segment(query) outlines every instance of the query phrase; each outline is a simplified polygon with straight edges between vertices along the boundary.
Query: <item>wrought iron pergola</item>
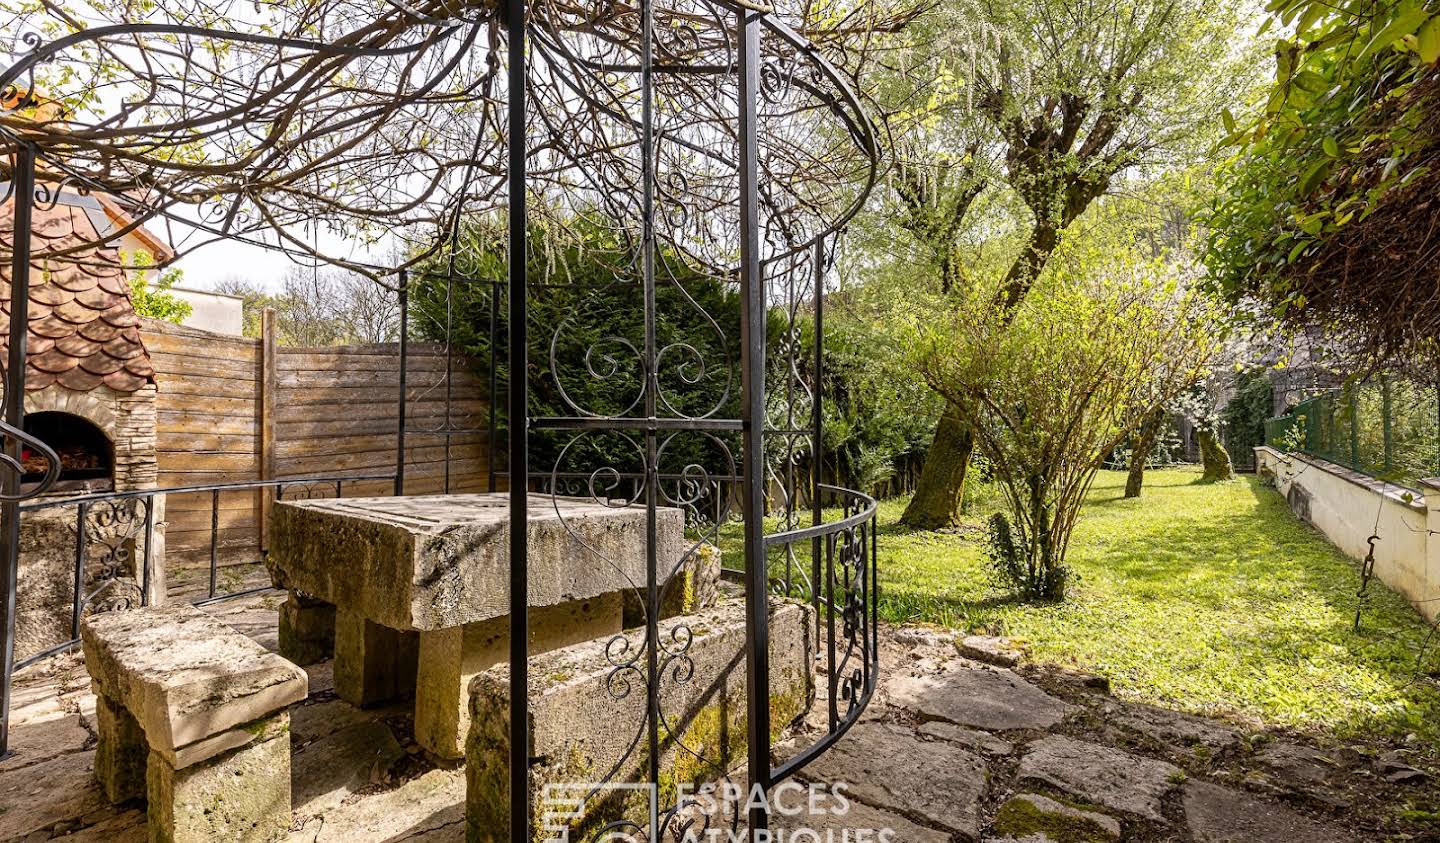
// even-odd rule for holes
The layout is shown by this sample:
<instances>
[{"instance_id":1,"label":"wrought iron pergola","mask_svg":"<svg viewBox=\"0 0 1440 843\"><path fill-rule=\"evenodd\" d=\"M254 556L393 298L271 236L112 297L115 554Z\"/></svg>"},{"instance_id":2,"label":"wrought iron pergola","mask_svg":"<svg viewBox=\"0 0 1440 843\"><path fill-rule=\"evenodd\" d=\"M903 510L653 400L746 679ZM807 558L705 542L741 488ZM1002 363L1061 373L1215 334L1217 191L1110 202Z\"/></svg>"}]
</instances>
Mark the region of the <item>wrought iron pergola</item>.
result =
<instances>
[{"instance_id":1,"label":"wrought iron pergola","mask_svg":"<svg viewBox=\"0 0 1440 843\"><path fill-rule=\"evenodd\" d=\"M824 288L839 231L865 202L877 176L878 145L863 106L842 66L844 34L865 22L850 16L828 24L750 0L645 0L632 6L513 0L497 6L388 2L373 9L314 2L291 27L122 22L84 27L47 18L20 39L27 51L0 76L5 101L22 105L0 119L16 232L29 232L31 210L68 190L123 196L137 221L182 232L180 253L215 240L238 240L364 272L408 301L416 285L480 285L490 291L490 336L503 318L507 342L491 352L489 441L500 445L501 367L508 471L491 473L491 486L509 480L511 747L528 746L528 513L535 500L579 493L607 505L642 508L648 521L647 578L633 584L647 615L644 628L620 634L605 653L624 693L646 693L646 716L635 728L630 752L643 753L646 781L661 782L662 682L682 681L691 635L660 634L659 611L676 572L736 521L743 535L749 782L768 790L823 753L859 718L876 685L874 500L821 482ZM530 305L558 280L535 272L536 227L561 230L578 215L600 222L626 269L604 288L633 302L633 334L608 333L578 349L567 336L587 314L578 313L534 337ZM775 759L769 710L769 600L776 594L811 601L818 619L814 654L828 681L824 735L807 747ZM4 680L0 719L8 723L21 517L45 485L21 492L21 450L31 448L59 463L46 444L23 432L28 285L13 285L3 424ZM683 805L663 805L603 829L659 840L675 831ZM506 278L487 277L473 221L502 219L507 240ZM319 246L321 225L382 243L400 257L386 263ZM656 538L657 511L668 506L686 510L686 543L679 558L664 558ZM721 322L690 294L699 282L721 284L739 298L738 324ZM529 757L516 751L511 760L511 817L530 816ZM14 280L67 254L34 254L28 237L16 237L7 247ZM552 357L546 393L560 396L559 411L536 412L532 355L539 348ZM577 377L615 387L605 407L587 406L562 379ZM405 387L402 380L395 491L404 490ZM662 295L689 314L680 321L661 313ZM601 452L634 454L622 464L593 462ZM528 823L515 822L511 839L531 840ZM766 811L734 820L767 828ZM90 497L147 501L146 493ZM677 336L673 320L706 343ZM76 588L76 617L91 608ZM148 575L148 552L133 574Z\"/></svg>"}]
</instances>

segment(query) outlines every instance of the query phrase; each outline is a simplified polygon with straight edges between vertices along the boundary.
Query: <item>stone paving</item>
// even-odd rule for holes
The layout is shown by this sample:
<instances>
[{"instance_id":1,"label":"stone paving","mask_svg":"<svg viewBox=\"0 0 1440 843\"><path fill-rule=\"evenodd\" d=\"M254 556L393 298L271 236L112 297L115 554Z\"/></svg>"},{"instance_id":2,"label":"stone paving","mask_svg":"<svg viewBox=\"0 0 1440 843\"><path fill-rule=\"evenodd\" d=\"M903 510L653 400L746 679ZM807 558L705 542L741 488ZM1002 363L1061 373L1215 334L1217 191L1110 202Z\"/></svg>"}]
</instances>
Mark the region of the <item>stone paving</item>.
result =
<instances>
[{"instance_id":1,"label":"stone paving","mask_svg":"<svg viewBox=\"0 0 1440 843\"><path fill-rule=\"evenodd\" d=\"M861 723L801 774L807 782L846 783L851 812L806 824L817 829L894 828L897 843L1105 843L1115 841L1206 843L1340 843L1348 841L1440 839L1394 822L1400 806L1434 804L1435 780L1404 746L1321 745L1290 735L1125 702L1110 695L1102 678L1026 664L1007 642L957 641L949 632L893 628L884 634L882 685ZM380 843L460 841L464 839L464 771L430 763L413 740L409 705L361 711L335 697L328 662L309 666L310 697L291 709L294 820L288 843ZM144 841L146 837L143 805L108 806L93 777L95 704L79 657L60 657L17 676L12 741L16 754L0 763L0 840ZM226 622L273 649L276 645L276 612L284 595L271 594L211 610Z\"/></svg>"},{"instance_id":2,"label":"stone paving","mask_svg":"<svg viewBox=\"0 0 1440 843\"><path fill-rule=\"evenodd\" d=\"M1438 840L1440 835L1404 826L1395 819L1405 805L1435 803L1434 774L1407 763L1418 753L1367 745L1316 746L1292 735L1125 702L1110 695L1108 680L1059 668L1027 664L1010 643L917 628L888 629L882 639L882 684L865 717L835 749L800 774L813 782L847 784L851 799L864 804L863 827L909 829L894 839L928 840L929 830L942 831L941 839L969 843L1103 843L1107 841L1190 841L1197 843L1341 843L1345 841Z\"/></svg>"}]
</instances>

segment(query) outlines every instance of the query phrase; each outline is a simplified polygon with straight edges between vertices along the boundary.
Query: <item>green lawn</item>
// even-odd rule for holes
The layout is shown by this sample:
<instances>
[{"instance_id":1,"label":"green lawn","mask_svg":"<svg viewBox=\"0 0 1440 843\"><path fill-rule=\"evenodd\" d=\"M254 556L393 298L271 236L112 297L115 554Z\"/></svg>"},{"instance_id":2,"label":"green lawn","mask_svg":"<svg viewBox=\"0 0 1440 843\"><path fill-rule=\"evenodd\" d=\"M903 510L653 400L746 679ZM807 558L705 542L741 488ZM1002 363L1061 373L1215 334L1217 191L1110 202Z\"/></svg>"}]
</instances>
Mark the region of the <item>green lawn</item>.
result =
<instances>
[{"instance_id":1,"label":"green lawn","mask_svg":"<svg viewBox=\"0 0 1440 843\"><path fill-rule=\"evenodd\" d=\"M1425 651L1429 626L1399 596L1375 582L1360 633L1352 631L1359 567L1292 515L1278 494L1252 476L1230 484L1200 485L1197 472L1182 469L1151 472L1142 499L1122 500L1123 474L1101 472L1074 538L1068 560L1080 577L1061 606L1019 605L990 583L979 535L913 533L896 525L904 500L882 503L879 554L882 617L892 622L922 622L1001 633L1026 642L1032 657L1110 676L1116 695L1198 712L1236 715L1314 731L1408 733L1440 744L1440 689L1433 674L1440 672L1440 639Z\"/></svg>"}]
</instances>

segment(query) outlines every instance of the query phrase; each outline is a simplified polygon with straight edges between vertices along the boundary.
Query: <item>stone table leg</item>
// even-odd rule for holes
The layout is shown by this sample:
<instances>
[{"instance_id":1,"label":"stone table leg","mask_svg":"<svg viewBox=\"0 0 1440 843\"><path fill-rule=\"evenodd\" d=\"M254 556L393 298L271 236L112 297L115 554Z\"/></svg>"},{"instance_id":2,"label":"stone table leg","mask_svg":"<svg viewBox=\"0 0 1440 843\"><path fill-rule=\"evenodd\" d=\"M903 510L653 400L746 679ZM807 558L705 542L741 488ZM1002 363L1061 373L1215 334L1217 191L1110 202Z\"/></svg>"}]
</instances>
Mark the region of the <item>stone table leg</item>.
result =
<instances>
[{"instance_id":1,"label":"stone table leg","mask_svg":"<svg viewBox=\"0 0 1440 843\"><path fill-rule=\"evenodd\" d=\"M299 666L314 664L330 657L334 652L336 623L336 611L334 606L296 591L290 591L287 600L281 607L279 614L279 653Z\"/></svg>"},{"instance_id":2,"label":"stone table leg","mask_svg":"<svg viewBox=\"0 0 1440 843\"><path fill-rule=\"evenodd\" d=\"M148 820L150 841L170 843L210 843L223 840L244 843L271 841L285 834L291 823L291 781L288 715L281 714L271 720L286 719L282 725L267 721L253 728L279 734L177 770L160 752L151 752L148 765Z\"/></svg>"},{"instance_id":3,"label":"stone table leg","mask_svg":"<svg viewBox=\"0 0 1440 843\"><path fill-rule=\"evenodd\" d=\"M335 615L335 634L334 685L337 696L358 707L373 706L409 695L415 688L418 650L418 633L402 632L379 625L343 608L337 608Z\"/></svg>"},{"instance_id":4,"label":"stone table leg","mask_svg":"<svg viewBox=\"0 0 1440 843\"><path fill-rule=\"evenodd\" d=\"M441 759L464 758L466 737L470 727L469 682L477 674L508 659L509 617L502 617L445 630L421 632L414 726L416 742ZM621 632L622 598L618 592L591 599L569 602L556 606L532 608L530 619L530 653L539 653Z\"/></svg>"},{"instance_id":5,"label":"stone table leg","mask_svg":"<svg viewBox=\"0 0 1440 843\"><path fill-rule=\"evenodd\" d=\"M146 766L149 749L142 729L129 711L97 692L95 717L97 740L94 768L96 777L109 802L118 803L129 799L144 797L146 790Z\"/></svg>"}]
</instances>

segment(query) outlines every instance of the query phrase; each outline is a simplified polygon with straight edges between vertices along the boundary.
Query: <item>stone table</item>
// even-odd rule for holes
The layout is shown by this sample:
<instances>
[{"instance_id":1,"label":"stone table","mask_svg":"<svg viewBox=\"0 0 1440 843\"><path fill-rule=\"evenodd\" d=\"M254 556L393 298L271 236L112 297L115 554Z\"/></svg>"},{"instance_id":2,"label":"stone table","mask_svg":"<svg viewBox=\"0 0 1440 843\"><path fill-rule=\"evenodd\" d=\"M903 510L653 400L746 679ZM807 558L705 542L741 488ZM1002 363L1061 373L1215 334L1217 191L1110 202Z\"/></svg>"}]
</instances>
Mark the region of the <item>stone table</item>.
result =
<instances>
[{"instance_id":1,"label":"stone table","mask_svg":"<svg viewBox=\"0 0 1440 843\"><path fill-rule=\"evenodd\" d=\"M281 501L274 506L267 564L277 585L292 592L281 614L281 650L302 663L327 649L325 637L333 634L335 691L356 706L372 706L416 691L415 732L417 742L442 758L462 758L469 724L467 688L474 675L508 658L509 556L509 493ZM531 653L543 652L621 631L623 593L646 583L646 514L643 507L614 508L591 500L538 495L530 503L528 537ZM658 510L656 555L662 570L674 565L686 551L681 509Z\"/></svg>"}]
</instances>

